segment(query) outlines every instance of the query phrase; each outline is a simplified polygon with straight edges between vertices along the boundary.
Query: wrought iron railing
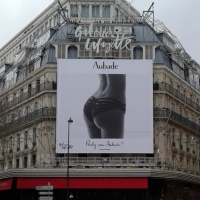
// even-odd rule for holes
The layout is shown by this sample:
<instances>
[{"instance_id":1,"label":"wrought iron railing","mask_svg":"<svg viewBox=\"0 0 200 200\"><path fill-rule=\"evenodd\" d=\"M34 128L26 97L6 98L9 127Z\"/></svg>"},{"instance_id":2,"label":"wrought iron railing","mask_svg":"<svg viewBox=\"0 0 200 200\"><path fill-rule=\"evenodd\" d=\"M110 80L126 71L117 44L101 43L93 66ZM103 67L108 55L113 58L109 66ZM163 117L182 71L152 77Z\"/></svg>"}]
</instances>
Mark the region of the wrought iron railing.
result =
<instances>
[{"instance_id":1,"label":"wrought iron railing","mask_svg":"<svg viewBox=\"0 0 200 200\"><path fill-rule=\"evenodd\" d=\"M154 117L164 118L168 118L175 121L176 122L177 122L186 127L196 132L200 133L200 126L194 122L173 111L171 109L165 108L155 108L154 111Z\"/></svg>"},{"instance_id":2,"label":"wrought iron railing","mask_svg":"<svg viewBox=\"0 0 200 200\"><path fill-rule=\"evenodd\" d=\"M164 161L160 158L156 157L70 157L69 160L69 167L72 168L84 169L87 168L147 168L164 170L175 171L180 171L184 172L198 175L200 174L200 170L196 169L196 170L193 169L189 170L188 166L181 165L177 165L176 166L174 162L168 162ZM55 168L67 168L67 157L53 157L52 160L52 166Z\"/></svg>"},{"instance_id":3,"label":"wrought iron railing","mask_svg":"<svg viewBox=\"0 0 200 200\"><path fill-rule=\"evenodd\" d=\"M8 109L12 108L12 107L17 105L17 104L21 103L26 100L32 97L37 94L41 93L42 91L49 90L55 90L57 89L57 85L56 82L43 82L45 83L40 83L42 84L35 86L37 87L30 90L30 91L23 93L19 96L14 98L13 100L8 102L4 104L0 104L0 112L3 112L7 110Z\"/></svg>"},{"instance_id":4,"label":"wrought iron railing","mask_svg":"<svg viewBox=\"0 0 200 200\"><path fill-rule=\"evenodd\" d=\"M169 162L164 161L160 158L156 157L69 157L69 167L71 168L84 169L82 170L89 168L97 169L104 168L125 168L129 169L136 168L143 168L156 169L168 171L180 171L191 174L200 175L200 171L197 166L195 169L194 167L190 168L189 167L188 165L179 164L175 164L175 162ZM66 157L53 157L50 163L40 162L34 161L34 165L31 161L30 166L28 164L28 168L56 168L58 169L63 168L67 168L68 164L67 166L68 158ZM9 168L5 166L0 169L1 170L5 170L9 169ZM12 169L19 168L19 167L15 166L12 166ZM20 168L25 168L23 167L25 166L21 167Z\"/></svg>"},{"instance_id":5,"label":"wrought iron railing","mask_svg":"<svg viewBox=\"0 0 200 200\"><path fill-rule=\"evenodd\" d=\"M200 106L195 102L191 99L186 96L186 95L182 93L178 90L174 88L170 84L163 82L157 82L153 84L153 89L156 90L161 91L165 91L171 94L180 100L184 103L185 103L190 106L196 110L200 112Z\"/></svg>"},{"instance_id":6,"label":"wrought iron railing","mask_svg":"<svg viewBox=\"0 0 200 200\"><path fill-rule=\"evenodd\" d=\"M39 109L26 115L19 118L8 123L4 123L1 125L0 126L0 133L4 132L5 131L9 131L13 129L22 127L26 124L37 120L43 117L48 118L46 117L51 117L55 118L56 116L56 108L54 107L46 107Z\"/></svg>"},{"instance_id":7,"label":"wrought iron railing","mask_svg":"<svg viewBox=\"0 0 200 200\"><path fill-rule=\"evenodd\" d=\"M69 166L72 167L83 168L94 167L117 167L115 168L122 167L160 167L162 166L162 162L161 158L153 157L70 157L69 160ZM52 166L54 167L58 167L63 168L67 167L67 157L53 157L52 160Z\"/></svg>"}]
</instances>

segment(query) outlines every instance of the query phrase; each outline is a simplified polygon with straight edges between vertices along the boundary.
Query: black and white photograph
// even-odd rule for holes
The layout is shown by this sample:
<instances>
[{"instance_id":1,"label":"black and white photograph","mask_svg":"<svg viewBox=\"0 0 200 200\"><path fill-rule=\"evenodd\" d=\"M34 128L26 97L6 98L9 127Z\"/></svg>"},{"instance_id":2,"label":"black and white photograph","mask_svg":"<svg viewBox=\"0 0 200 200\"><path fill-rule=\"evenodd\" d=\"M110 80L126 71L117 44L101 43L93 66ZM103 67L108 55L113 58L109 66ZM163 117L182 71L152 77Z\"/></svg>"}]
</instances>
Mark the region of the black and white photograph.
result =
<instances>
[{"instance_id":1,"label":"black and white photograph","mask_svg":"<svg viewBox=\"0 0 200 200\"><path fill-rule=\"evenodd\" d=\"M70 151L74 153L84 152L85 153L97 153L101 152L108 153L126 153L130 152L141 153L148 153L153 152L153 118L152 75L152 61L139 61L117 60L59 60L58 65L58 76L57 111L57 152L67 152L68 138L67 140L68 130L68 121L70 117L74 121L70 126L70 138L69 143ZM144 126L139 125L142 118ZM140 91L146 91L145 93Z\"/></svg>"}]
</instances>

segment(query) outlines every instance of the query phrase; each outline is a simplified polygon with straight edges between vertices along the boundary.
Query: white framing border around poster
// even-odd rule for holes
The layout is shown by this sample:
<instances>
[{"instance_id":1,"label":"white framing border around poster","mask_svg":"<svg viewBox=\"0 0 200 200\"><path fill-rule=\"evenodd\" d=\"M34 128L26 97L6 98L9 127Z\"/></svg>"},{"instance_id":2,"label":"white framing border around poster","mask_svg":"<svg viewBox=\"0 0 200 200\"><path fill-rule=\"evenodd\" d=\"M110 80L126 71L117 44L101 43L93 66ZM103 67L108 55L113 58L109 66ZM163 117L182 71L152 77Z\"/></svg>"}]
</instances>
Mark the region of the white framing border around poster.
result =
<instances>
[{"instance_id":1,"label":"white framing border around poster","mask_svg":"<svg viewBox=\"0 0 200 200\"><path fill-rule=\"evenodd\" d=\"M112 60L108 59L104 60L84 59L58 59L57 82L57 111L56 134L56 153L67 153L68 135L68 121L71 116L73 122L70 126L70 153L153 153L153 65L152 60ZM95 92L99 86L99 74L109 75L111 74L126 75L126 109L124 123L124 136L121 138L107 138L105 137L96 139L89 137L88 130L83 115L83 111L84 105L87 101Z\"/></svg>"}]
</instances>

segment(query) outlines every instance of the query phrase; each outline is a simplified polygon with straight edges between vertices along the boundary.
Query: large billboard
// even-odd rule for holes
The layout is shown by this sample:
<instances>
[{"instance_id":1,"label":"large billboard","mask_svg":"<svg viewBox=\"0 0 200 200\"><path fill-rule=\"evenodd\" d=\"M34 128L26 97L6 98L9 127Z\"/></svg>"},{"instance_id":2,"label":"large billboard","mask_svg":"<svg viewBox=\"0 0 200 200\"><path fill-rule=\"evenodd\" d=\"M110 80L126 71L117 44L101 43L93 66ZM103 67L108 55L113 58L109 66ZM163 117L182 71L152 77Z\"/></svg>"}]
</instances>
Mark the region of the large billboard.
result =
<instances>
[{"instance_id":1,"label":"large billboard","mask_svg":"<svg viewBox=\"0 0 200 200\"><path fill-rule=\"evenodd\" d=\"M69 153L153 153L153 66L151 60L138 60L84 59L58 59L57 82L57 107L56 150L57 153L68 153L68 132L69 134ZM71 116L73 123L67 123Z\"/></svg>"}]
</instances>

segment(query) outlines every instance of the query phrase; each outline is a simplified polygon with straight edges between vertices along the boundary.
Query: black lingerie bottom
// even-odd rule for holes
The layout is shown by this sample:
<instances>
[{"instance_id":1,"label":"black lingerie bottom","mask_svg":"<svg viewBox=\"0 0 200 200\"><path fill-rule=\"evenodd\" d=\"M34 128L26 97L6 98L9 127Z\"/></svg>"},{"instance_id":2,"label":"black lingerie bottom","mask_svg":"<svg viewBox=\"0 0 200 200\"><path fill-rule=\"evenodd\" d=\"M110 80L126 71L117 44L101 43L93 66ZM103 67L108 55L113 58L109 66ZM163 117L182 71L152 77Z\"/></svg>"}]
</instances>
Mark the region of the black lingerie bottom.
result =
<instances>
[{"instance_id":1,"label":"black lingerie bottom","mask_svg":"<svg viewBox=\"0 0 200 200\"><path fill-rule=\"evenodd\" d=\"M96 99L97 98L93 97L94 96L90 97L86 103L85 103L83 111L84 113L90 121L93 121L95 117L101 113L102 113L118 109L124 112L125 114L126 108L126 104L123 104L119 101L113 98L102 98Z\"/></svg>"}]
</instances>

